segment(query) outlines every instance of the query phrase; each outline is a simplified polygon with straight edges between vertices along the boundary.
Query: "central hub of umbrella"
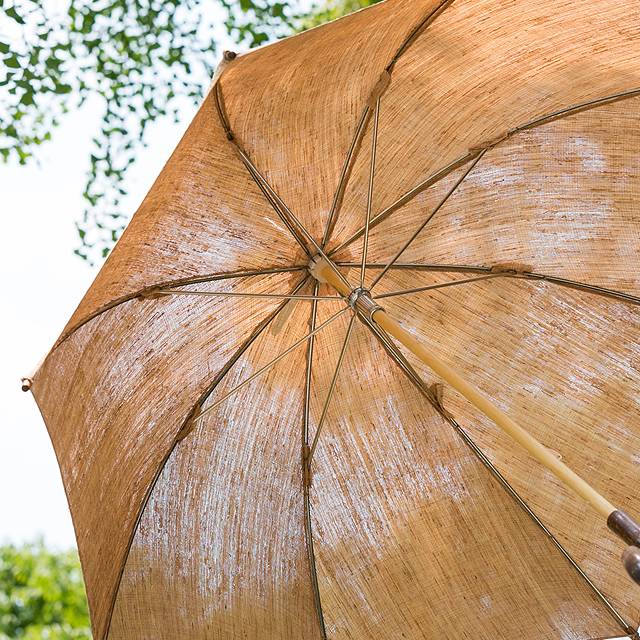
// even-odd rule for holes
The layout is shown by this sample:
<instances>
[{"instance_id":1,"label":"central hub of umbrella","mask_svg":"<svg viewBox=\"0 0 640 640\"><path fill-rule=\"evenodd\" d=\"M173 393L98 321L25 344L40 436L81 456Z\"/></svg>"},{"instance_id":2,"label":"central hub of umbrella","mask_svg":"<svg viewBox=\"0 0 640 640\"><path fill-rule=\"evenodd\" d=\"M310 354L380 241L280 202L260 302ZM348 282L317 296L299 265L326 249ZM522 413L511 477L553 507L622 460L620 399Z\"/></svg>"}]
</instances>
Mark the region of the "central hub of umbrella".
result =
<instances>
[{"instance_id":1,"label":"central hub of umbrella","mask_svg":"<svg viewBox=\"0 0 640 640\"><path fill-rule=\"evenodd\" d=\"M362 314L370 321L374 323L373 314L377 311L383 311L383 308L380 306L372 299L370 291L362 287L353 288L348 298L348 302L351 309Z\"/></svg>"},{"instance_id":2,"label":"central hub of umbrella","mask_svg":"<svg viewBox=\"0 0 640 640\"><path fill-rule=\"evenodd\" d=\"M311 259L308 266L308 270L313 277L320 282L332 285L340 294L344 296L353 311L361 314L371 322L375 321L373 316L376 311L384 311L384 309L374 301L369 290L363 287L350 288L347 282L334 264L328 261L324 256L318 255Z\"/></svg>"}]
</instances>

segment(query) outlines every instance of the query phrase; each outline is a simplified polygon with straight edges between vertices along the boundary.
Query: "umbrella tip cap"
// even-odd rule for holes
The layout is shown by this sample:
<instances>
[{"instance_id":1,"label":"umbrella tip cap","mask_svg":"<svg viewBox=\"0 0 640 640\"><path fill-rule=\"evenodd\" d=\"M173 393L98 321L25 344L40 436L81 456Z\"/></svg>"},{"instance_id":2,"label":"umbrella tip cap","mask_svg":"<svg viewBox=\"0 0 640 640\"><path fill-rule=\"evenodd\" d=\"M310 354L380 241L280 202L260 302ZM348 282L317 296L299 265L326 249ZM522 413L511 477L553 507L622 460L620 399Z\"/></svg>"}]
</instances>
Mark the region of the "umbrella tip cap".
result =
<instances>
[{"instance_id":1,"label":"umbrella tip cap","mask_svg":"<svg viewBox=\"0 0 640 640\"><path fill-rule=\"evenodd\" d=\"M31 390L32 381L30 378L24 377L20 379L22 384L21 388L23 392L27 392Z\"/></svg>"},{"instance_id":2,"label":"umbrella tip cap","mask_svg":"<svg viewBox=\"0 0 640 640\"><path fill-rule=\"evenodd\" d=\"M234 60L236 58L237 54L233 51L224 51L223 54L223 58L228 61Z\"/></svg>"},{"instance_id":3,"label":"umbrella tip cap","mask_svg":"<svg viewBox=\"0 0 640 640\"><path fill-rule=\"evenodd\" d=\"M317 280L321 283L329 283L322 275L322 270L325 268L330 266L328 262L320 255L317 255L312 258L308 264L308 270L311 275Z\"/></svg>"}]
</instances>

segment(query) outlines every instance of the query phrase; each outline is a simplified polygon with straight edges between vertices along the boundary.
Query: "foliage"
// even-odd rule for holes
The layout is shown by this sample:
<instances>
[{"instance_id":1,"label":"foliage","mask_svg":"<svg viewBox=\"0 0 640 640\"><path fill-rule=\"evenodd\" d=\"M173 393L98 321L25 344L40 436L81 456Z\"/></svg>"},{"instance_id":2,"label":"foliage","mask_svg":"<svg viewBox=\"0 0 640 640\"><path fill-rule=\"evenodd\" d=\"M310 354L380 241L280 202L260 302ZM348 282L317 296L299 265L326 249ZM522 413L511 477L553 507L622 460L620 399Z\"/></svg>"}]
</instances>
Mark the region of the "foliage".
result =
<instances>
[{"instance_id":1,"label":"foliage","mask_svg":"<svg viewBox=\"0 0 640 640\"><path fill-rule=\"evenodd\" d=\"M77 252L86 259L91 246L104 256L119 234L126 219L119 209L124 171L133 161L144 139L145 129L150 122L169 113L177 117L178 99L198 100L202 92L202 79L210 75L214 62L214 46L206 30L207 24L203 6L195 0L134 0L72 0L65 14L54 13L42 0L26 0L19 5L6 7L0 27L0 69L4 68L4 77L0 77L0 134L3 138L0 151L5 161L14 154L22 164L33 155L35 146L49 139L62 114L76 108L92 95L101 97L103 113L101 130L95 138L85 196L89 207L78 229L84 247Z\"/></svg>"},{"instance_id":2,"label":"foliage","mask_svg":"<svg viewBox=\"0 0 640 640\"><path fill-rule=\"evenodd\" d=\"M91 638L85 592L77 552L71 551L56 553L49 550L40 542L20 546L8 545L0 547L0 640L12 639L33 640L78 640Z\"/></svg>"},{"instance_id":3,"label":"foliage","mask_svg":"<svg viewBox=\"0 0 640 640\"><path fill-rule=\"evenodd\" d=\"M126 168L133 162L144 141L148 124L166 115L177 120L181 104L198 102L206 89L219 53L215 43L221 24L241 48L249 48L306 29L373 3L378 0L331 0L310 6L308 0L281 2L273 0L216 0L215 4L193 0L68 0L66 11L56 11L56 0L0 0L0 154L5 162L13 158L24 164L33 157L36 147L50 138L63 115L78 108L86 99L99 97L102 107L102 126L94 141L86 190L87 211L77 225L81 246L75 253L91 261L106 255L123 230L127 218L120 208L120 199L126 193L123 180Z\"/></svg>"},{"instance_id":4,"label":"foliage","mask_svg":"<svg viewBox=\"0 0 640 640\"><path fill-rule=\"evenodd\" d=\"M300 30L305 30L336 19L360 9L375 4L381 0L331 0L321 5L313 7L313 10L306 15L300 17L295 26Z\"/></svg>"}]
</instances>

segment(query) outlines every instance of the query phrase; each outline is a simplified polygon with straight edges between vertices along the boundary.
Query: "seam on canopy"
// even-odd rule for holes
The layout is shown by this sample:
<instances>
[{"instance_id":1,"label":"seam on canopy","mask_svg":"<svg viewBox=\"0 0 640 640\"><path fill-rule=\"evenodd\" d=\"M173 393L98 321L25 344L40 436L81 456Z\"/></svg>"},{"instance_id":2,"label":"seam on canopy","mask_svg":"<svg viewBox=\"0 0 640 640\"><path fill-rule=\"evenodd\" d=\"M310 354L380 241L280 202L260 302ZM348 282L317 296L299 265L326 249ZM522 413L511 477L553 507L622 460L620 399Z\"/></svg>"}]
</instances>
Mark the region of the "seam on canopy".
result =
<instances>
[{"instance_id":1,"label":"seam on canopy","mask_svg":"<svg viewBox=\"0 0 640 640\"><path fill-rule=\"evenodd\" d=\"M494 267L465 267L454 265L421 265L417 264L411 265L404 264L399 267L405 269L420 269L428 271L480 271L490 275L492 271L494 275L515 278L535 282L544 282L580 291L610 298L635 305L640 305L640 297L608 288L552 275L535 272L510 270L496 271ZM374 298L384 298L393 297L393 293L385 294ZM458 283L453 282L439 287L433 287L433 289L442 288ZM374 264L369 268L376 268L381 265ZM463 280L458 284L464 284L469 280ZM412 289L403 293L415 293ZM352 266L349 262L347 266Z\"/></svg>"},{"instance_id":2,"label":"seam on canopy","mask_svg":"<svg viewBox=\"0 0 640 640\"><path fill-rule=\"evenodd\" d=\"M317 253L327 261L328 265L345 286L350 287L343 275L328 258L323 249L317 242L284 202L254 164L245 150L237 139L230 126L224 105L224 98L220 85L217 85L215 95L216 105L219 118L226 133L227 138L239 155L249 175L259 187L267 200L287 227L294 238L309 257L313 257L308 242Z\"/></svg>"},{"instance_id":3,"label":"seam on canopy","mask_svg":"<svg viewBox=\"0 0 640 640\"><path fill-rule=\"evenodd\" d=\"M640 297L608 288L552 275L521 270L510 272L509 268L502 271L496 271L496 266L465 265L417 263L395 263L391 269L400 270L410 270L446 272L499 273L504 273L504 275L534 281L542 281L569 288L626 302L635 305L640 305ZM360 263L342 262L335 262L338 267L356 268ZM367 269L381 269L385 267L385 263L367 263ZM383 297L391 297L387 295Z\"/></svg>"},{"instance_id":4,"label":"seam on canopy","mask_svg":"<svg viewBox=\"0 0 640 640\"><path fill-rule=\"evenodd\" d=\"M419 36L423 29L427 27L449 7L455 0L443 0L440 5L430 12L410 33L403 43L398 49L386 67L385 70L390 73L398 59Z\"/></svg>"},{"instance_id":5,"label":"seam on canopy","mask_svg":"<svg viewBox=\"0 0 640 640\"><path fill-rule=\"evenodd\" d=\"M381 96L388 88L391 82L391 72L397 60L413 41L417 38L421 31L434 21L454 0L444 0L439 6L428 14L410 33L384 69L366 102L361 116L356 128L338 183L328 217L321 245L323 250L329 240L339 212L346 186L350 177L352 167L359 150L362 138L368 127L369 121L374 105L377 113Z\"/></svg>"},{"instance_id":6,"label":"seam on canopy","mask_svg":"<svg viewBox=\"0 0 640 640\"><path fill-rule=\"evenodd\" d=\"M310 497L311 475L309 456L310 449L309 444L310 400L312 367L315 336L311 337L307 351L307 359L302 438L302 472L304 523L306 535L307 551L318 618L320 627L321 640L326 640L326 630L319 588L312 529ZM314 331L316 327L317 315L317 302L314 301L309 324L310 332ZM314 295L318 295L320 282L316 281L314 287Z\"/></svg>"},{"instance_id":7,"label":"seam on canopy","mask_svg":"<svg viewBox=\"0 0 640 640\"><path fill-rule=\"evenodd\" d=\"M268 183L258 172L258 170L251 163L246 152L234 134L231 128L222 93L221 87L218 83L215 88L214 95L214 100L220 122L225 132L228 141L231 143L238 154L250 176L258 186L267 201L271 206L285 225L291 234L293 238L310 258L311 256L309 248L304 238L296 227L290 216L285 213L286 206L282 206L282 202L271 188L267 188Z\"/></svg>"},{"instance_id":8,"label":"seam on canopy","mask_svg":"<svg viewBox=\"0 0 640 640\"><path fill-rule=\"evenodd\" d=\"M297 266L250 271L242 271L187 278L165 281L149 287L143 288L114 300L96 310L70 329L62 334L42 360L42 362L56 349L73 335L80 328L92 320L106 312L126 302L153 292L160 288L203 283L222 280L282 273L291 273L306 270L306 264ZM34 372L33 376L38 371L40 364Z\"/></svg>"}]
</instances>

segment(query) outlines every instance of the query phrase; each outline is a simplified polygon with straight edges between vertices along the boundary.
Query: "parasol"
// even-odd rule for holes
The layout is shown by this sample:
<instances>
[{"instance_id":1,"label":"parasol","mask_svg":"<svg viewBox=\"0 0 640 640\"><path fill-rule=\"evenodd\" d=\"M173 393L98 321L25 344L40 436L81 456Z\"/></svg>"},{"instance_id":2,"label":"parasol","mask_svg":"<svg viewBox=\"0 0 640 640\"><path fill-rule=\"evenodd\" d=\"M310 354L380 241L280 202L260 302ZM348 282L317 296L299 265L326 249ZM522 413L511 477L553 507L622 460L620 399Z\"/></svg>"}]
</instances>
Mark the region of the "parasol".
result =
<instances>
[{"instance_id":1,"label":"parasol","mask_svg":"<svg viewBox=\"0 0 640 640\"><path fill-rule=\"evenodd\" d=\"M361 12L245 55L227 54L200 111L51 352L23 386L33 390L53 440L73 516L95 638L601 638L635 634L640 614L637 588L620 565L619 554L638 537L628 513L638 513L640 274L639 213L640 11L627 1L388 0ZM634 549L624 555L633 573Z\"/></svg>"}]
</instances>

